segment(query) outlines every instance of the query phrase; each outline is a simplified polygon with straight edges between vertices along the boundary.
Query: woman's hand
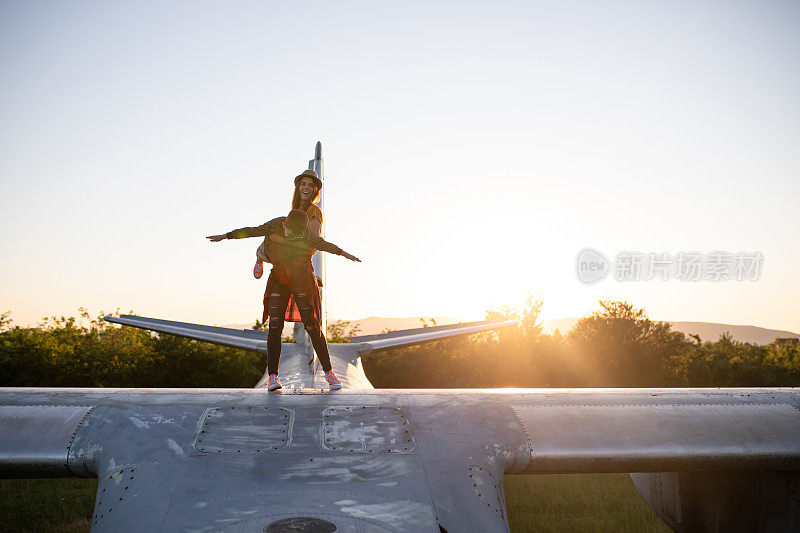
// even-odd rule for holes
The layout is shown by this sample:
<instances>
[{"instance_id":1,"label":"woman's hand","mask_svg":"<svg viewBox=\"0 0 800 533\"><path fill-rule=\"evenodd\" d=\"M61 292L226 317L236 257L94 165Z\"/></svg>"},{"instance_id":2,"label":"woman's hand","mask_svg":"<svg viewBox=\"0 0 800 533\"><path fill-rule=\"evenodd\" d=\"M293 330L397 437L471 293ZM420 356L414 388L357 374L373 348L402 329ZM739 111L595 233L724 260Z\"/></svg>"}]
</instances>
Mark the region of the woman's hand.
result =
<instances>
[{"instance_id":1,"label":"woman's hand","mask_svg":"<svg viewBox=\"0 0 800 533\"><path fill-rule=\"evenodd\" d=\"M357 262L361 262L361 260L355 256L353 256L353 255L343 251L341 255L346 258L352 261Z\"/></svg>"},{"instance_id":2,"label":"woman's hand","mask_svg":"<svg viewBox=\"0 0 800 533\"><path fill-rule=\"evenodd\" d=\"M226 234L221 234L223 235L215 235L207 236L206 238L210 240L212 242L218 242L222 240L226 239Z\"/></svg>"}]
</instances>

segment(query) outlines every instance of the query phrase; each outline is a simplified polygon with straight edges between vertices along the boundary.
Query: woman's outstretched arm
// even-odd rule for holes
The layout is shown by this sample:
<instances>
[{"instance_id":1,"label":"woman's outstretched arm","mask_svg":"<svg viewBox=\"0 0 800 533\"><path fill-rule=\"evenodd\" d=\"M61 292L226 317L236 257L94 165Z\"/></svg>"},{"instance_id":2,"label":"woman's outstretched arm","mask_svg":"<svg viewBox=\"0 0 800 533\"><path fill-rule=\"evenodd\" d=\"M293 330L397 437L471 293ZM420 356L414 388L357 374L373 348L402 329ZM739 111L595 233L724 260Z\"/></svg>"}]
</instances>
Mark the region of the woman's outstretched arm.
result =
<instances>
[{"instance_id":1,"label":"woman's outstretched arm","mask_svg":"<svg viewBox=\"0 0 800 533\"><path fill-rule=\"evenodd\" d=\"M320 237L315 237L310 235L305 238L311 242L316 249L333 254L342 256L352 261L361 262L359 258L346 252L336 245L325 240Z\"/></svg>"}]
</instances>

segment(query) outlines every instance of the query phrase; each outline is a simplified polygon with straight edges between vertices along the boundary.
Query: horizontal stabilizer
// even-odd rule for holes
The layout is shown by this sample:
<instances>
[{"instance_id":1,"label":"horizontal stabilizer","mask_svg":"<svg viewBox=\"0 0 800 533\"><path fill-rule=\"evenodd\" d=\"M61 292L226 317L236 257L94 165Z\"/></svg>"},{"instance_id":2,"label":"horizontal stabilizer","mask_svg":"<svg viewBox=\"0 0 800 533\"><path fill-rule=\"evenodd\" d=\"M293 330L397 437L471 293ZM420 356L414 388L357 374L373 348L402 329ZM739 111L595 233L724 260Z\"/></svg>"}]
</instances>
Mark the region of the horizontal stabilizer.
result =
<instances>
[{"instance_id":1,"label":"horizontal stabilizer","mask_svg":"<svg viewBox=\"0 0 800 533\"><path fill-rule=\"evenodd\" d=\"M389 332L382 334L351 337L351 343L359 345L358 353L363 354L369 352L391 348L416 345L439 340L446 338L517 325L516 320L494 321L489 320L440 326L436 326Z\"/></svg>"},{"instance_id":2,"label":"horizontal stabilizer","mask_svg":"<svg viewBox=\"0 0 800 533\"><path fill-rule=\"evenodd\" d=\"M123 315L119 317L110 316L104 317L106 321L153 331L170 334L240 349L266 354L267 350L267 333L256 330L243 330L209 326L128 315Z\"/></svg>"}]
</instances>

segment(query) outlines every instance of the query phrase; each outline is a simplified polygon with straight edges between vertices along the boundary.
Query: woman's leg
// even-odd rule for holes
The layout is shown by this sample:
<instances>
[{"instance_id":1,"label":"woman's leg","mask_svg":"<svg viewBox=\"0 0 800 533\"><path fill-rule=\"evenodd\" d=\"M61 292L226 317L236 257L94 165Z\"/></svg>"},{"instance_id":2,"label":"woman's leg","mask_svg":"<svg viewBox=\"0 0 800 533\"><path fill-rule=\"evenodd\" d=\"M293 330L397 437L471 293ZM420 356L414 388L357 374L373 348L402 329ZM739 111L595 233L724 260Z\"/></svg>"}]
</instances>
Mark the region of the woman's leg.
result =
<instances>
[{"instance_id":1,"label":"woman's leg","mask_svg":"<svg viewBox=\"0 0 800 533\"><path fill-rule=\"evenodd\" d=\"M268 334L267 344L268 348L268 374L277 374L281 352L281 340L284 323L284 317L290 294L290 290L279 282L276 282L269 295L268 300L268 311L269 315Z\"/></svg>"},{"instance_id":2,"label":"woman's leg","mask_svg":"<svg viewBox=\"0 0 800 533\"><path fill-rule=\"evenodd\" d=\"M325 372L329 372L332 368L326 339L321 331L321 327L319 322L315 317L307 293L303 292L297 292L294 296L304 326L309 335L314 349L320 361L322 367Z\"/></svg>"}]
</instances>

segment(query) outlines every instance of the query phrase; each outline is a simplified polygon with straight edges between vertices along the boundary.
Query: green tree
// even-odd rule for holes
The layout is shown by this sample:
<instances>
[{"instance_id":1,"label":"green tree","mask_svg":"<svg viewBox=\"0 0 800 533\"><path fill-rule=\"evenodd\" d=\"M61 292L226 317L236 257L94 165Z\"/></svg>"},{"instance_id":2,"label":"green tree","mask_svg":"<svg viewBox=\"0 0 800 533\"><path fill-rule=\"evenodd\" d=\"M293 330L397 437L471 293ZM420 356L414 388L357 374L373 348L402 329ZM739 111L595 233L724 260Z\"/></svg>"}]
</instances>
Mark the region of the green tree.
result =
<instances>
[{"instance_id":1,"label":"green tree","mask_svg":"<svg viewBox=\"0 0 800 533\"><path fill-rule=\"evenodd\" d=\"M579 320L567 336L567 340L573 351L571 364L576 365L576 378L585 385L596 386L676 386L683 383L683 371L689 344L681 332L672 331L670 323L653 321L648 318L644 309L636 309L628 302L600 300L601 309Z\"/></svg>"},{"instance_id":2,"label":"green tree","mask_svg":"<svg viewBox=\"0 0 800 533\"><path fill-rule=\"evenodd\" d=\"M10 319L11 313L12 312L8 311L1 314L0 315L0 332L1 332L8 328L13 320Z\"/></svg>"},{"instance_id":3,"label":"green tree","mask_svg":"<svg viewBox=\"0 0 800 533\"><path fill-rule=\"evenodd\" d=\"M540 296L528 293L524 305L520 306L512 306L506 305L494 310L487 311L485 314L487 320L516 320L523 335L529 339L534 339L540 336L542 333L543 326L540 320L541 311L543 306L543 301Z\"/></svg>"},{"instance_id":4,"label":"green tree","mask_svg":"<svg viewBox=\"0 0 800 533\"><path fill-rule=\"evenodd\" d=\"M357 335L361 328L358 324L351 325L351 321L338 320L327 324L326 335L328 342L335 343L350 343L350 337Z\"/></svg>"}]
</instances>

